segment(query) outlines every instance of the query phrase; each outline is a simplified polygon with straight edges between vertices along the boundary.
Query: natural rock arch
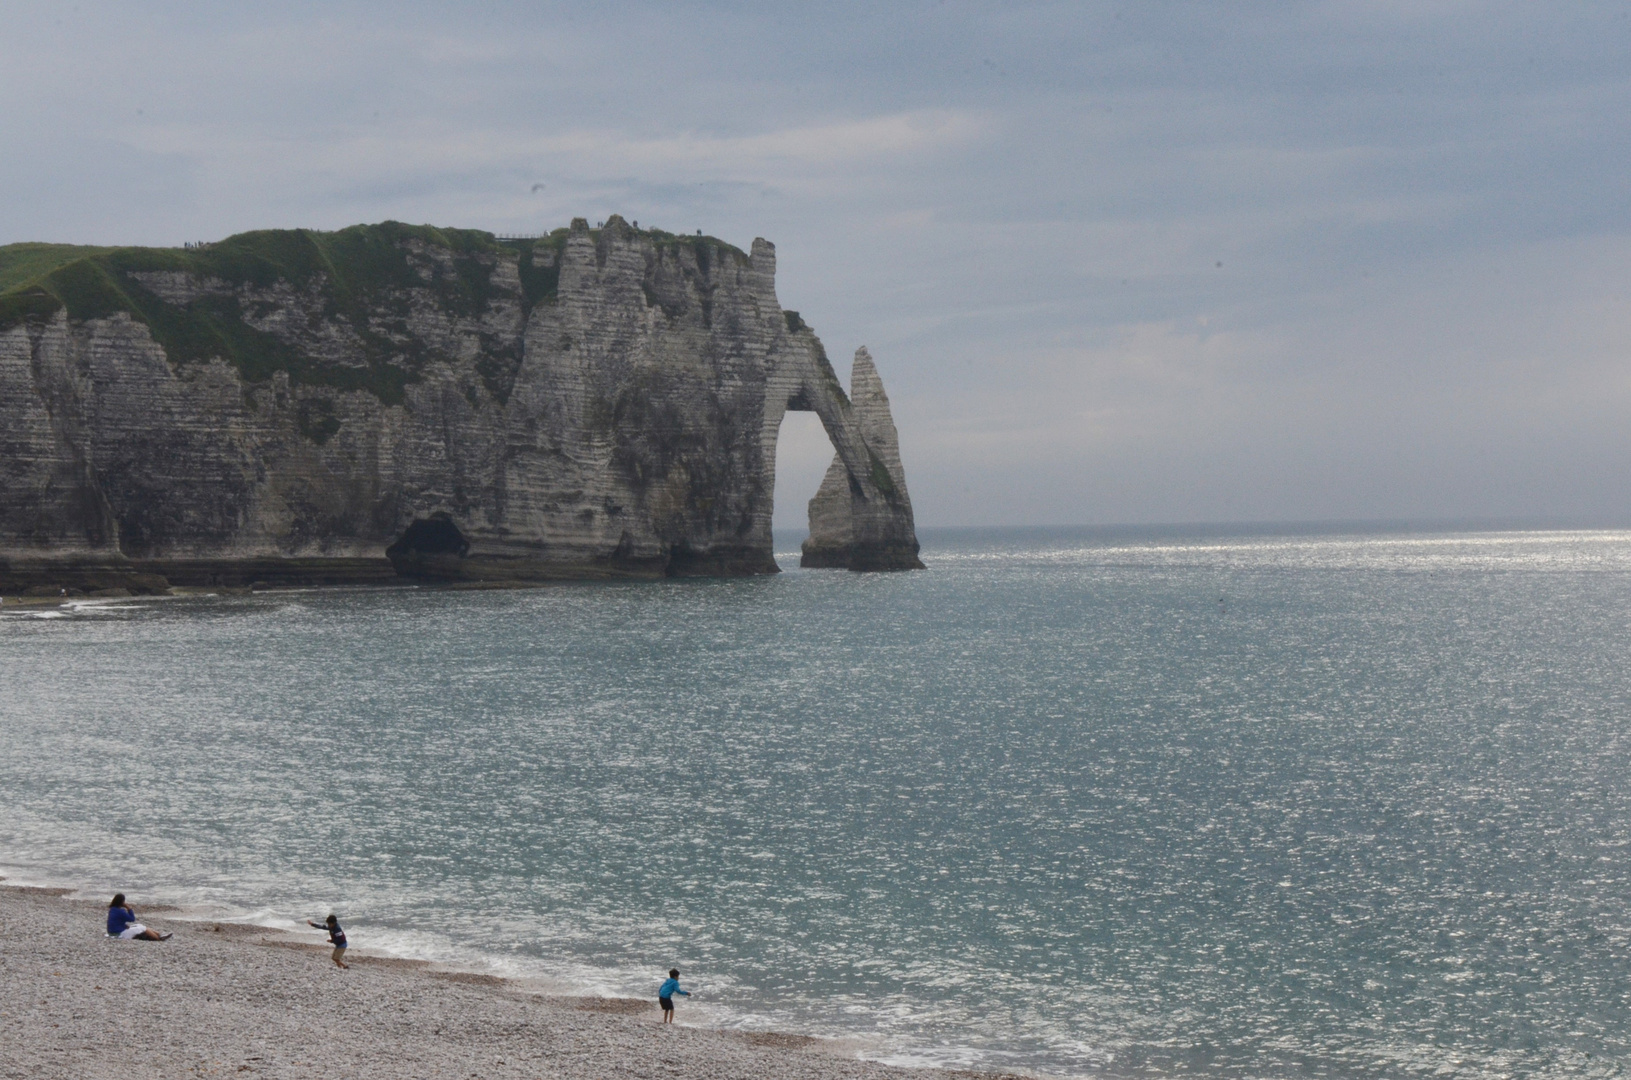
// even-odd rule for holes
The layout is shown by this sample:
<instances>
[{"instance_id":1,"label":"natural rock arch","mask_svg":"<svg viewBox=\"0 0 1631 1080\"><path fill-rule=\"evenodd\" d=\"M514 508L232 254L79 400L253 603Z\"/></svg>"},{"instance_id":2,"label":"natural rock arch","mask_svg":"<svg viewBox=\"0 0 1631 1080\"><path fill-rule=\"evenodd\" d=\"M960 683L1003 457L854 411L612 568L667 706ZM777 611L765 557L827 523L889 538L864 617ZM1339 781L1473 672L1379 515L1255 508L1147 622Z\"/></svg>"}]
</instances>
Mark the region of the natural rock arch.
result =
<instances>
[{"instance_id":1,"label":"natural rock arch","mask_svg":"<svg viewBox=\"0 0 1631 1080\"><path fill-rule=\"evenodd\" d=\"M107 585L379 582L403 575L487 581L776 573L771 525L776 437L787 409L815 411L834 447L834 463L814 500L804 565L872 570L921 566L890 406L869 355L858 351L847 395L814 332L775 295L776 248L760 238L745 252L713 238L636 229L615 214L596 230L581 219L544 237L521 239L389 222L326 233L270 229L191 249L86 249L0 297L0 528L0 590L65 583L73 574Z\"/></svg>"},{"instance_id":2,"label":"natural rock arch","mask_svg":"<svg viewBox=\"0 0 1631 1080\"><path fill-rule=\"evenodd\" d=\"M838 384L823 354L809 365L789 365L785 378L767 385L766 431L770 444L766 454L774 483L775 443L785 411L816 412L836 452L817 494L808 502L809 536L802 547L801 566L808 568L844 568L863 571L922 568L912 511L889 402L869 351L863 346L854 353L849 395ZM781 411L769 405L787 384L794 384Z\"/></svg>"}]
</instances>

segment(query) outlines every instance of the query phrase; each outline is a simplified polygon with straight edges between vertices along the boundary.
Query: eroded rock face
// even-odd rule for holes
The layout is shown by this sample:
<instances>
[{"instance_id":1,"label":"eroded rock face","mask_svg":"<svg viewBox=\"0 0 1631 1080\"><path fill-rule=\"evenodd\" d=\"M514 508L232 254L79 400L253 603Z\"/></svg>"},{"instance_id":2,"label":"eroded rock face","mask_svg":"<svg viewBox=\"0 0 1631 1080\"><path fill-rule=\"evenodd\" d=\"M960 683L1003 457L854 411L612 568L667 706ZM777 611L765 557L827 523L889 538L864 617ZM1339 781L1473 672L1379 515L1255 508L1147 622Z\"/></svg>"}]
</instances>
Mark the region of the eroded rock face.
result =
<instances>
[{"instance_id":1,"label":"eroded rock face","mask_svg":"<svg viewBox=\"0 0 1631 1080\"><path fill-rule=\"evenodd\" d=\"M836 455L809 506L810 535L802 547L802 567L840 567L857 570L922 569L911 506L899 453L898 437L886 393L867 348L861 347L854 356L851 380L851 416L862 443L853 460L847 460L841 448ZM856 495L853 477L863 470L872 483L871 494Z\"/></svg>"},{"instance_id":2,"label":"eroded rock face","mask_svg":"<svg viewBox=\"0 0 1631 1080\"><path fill-rule=\"evenodd\" d=\"M776 436L786 409L815 410L836 446L834 467L810 511L820 564L875 570L921 565L889 406L869 357L858 353L849 401L813 332L776 300L774 246L758 239L747 254L716 241L638 231L615 216L597 231L581 220L536 243L381 225L332 234L246 233L197 256L127 249L56 270L31 289L0 295L0 587L149 588L159 575L176 584L320 583L417 577L492 580L774 573L771 528Z\"/></svg>"}]
</instances>

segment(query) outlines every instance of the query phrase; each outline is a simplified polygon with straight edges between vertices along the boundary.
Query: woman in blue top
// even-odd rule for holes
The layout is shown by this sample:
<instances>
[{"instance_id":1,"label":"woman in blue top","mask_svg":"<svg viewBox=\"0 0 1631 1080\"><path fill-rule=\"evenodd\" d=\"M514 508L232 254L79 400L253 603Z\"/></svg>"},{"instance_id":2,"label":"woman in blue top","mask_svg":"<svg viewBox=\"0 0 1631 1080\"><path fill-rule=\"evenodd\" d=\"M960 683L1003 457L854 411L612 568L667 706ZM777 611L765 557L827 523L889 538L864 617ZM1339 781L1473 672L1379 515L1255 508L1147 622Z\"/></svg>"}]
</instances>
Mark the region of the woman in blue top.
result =
<instances>
[{"instance_id":1,"label":"woman in blue top","mask_svg":"<svg viewBox=\"0 0 1631 1080\"><path fill-rule=\"evenodd\" d=\"M672 1023L674 1014L672 995L677 993L683 996L690 996L688 992L680 988L678 980L680 973L678 969L670 969L669 978L663 982L659 990L659 1003L662 1010L664 1023Z\"/></svg>"},{"instance_id":2,"label":"woman in blue top","mask_svg":"<svg viewBox=\"0 0 1631 1080\"><path fill-rule=\"evenodd\" d=\"M132 908L126 905L125 893L118 893L113 898L108 908L107 925L108 936L128 940L140 940L161 941L173 936L168 932L160 934L137 922Z\"/></svg>"}]
</instances>

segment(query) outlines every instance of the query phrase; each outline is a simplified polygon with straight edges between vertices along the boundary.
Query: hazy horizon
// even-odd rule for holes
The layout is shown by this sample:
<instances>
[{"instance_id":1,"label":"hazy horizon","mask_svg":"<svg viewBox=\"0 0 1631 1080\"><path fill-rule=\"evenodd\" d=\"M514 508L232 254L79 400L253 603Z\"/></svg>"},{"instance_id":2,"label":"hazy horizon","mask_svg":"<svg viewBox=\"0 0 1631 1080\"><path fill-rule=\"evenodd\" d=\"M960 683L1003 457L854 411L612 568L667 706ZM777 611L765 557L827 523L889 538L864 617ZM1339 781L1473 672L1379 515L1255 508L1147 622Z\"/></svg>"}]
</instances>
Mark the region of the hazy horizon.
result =
<instances>
[{"instance_id":1,"label":"hazy horizon","mask_svg":"<svg viewBox=\"0 0 1631 1080\"><path fill-rule=\"evenodd\" d=\"M855 347L871 348L892 400L913 500L921 525L1468 520L1626 521L1631 515L1631 190L1631 10L1444 2L1130 6L1112 3L694 4L290 4L241 12L188 3L47 5L12 3L0 51L1 133L17 151L0 160L0 241L175 245L265 227L337 228L381 219L531 233L616 213L647 226L778 244L780 301L813 325L845 380ZM807 416L785 425L777 524L793 528L831 453Z\"/></svg>"}]
</instances>

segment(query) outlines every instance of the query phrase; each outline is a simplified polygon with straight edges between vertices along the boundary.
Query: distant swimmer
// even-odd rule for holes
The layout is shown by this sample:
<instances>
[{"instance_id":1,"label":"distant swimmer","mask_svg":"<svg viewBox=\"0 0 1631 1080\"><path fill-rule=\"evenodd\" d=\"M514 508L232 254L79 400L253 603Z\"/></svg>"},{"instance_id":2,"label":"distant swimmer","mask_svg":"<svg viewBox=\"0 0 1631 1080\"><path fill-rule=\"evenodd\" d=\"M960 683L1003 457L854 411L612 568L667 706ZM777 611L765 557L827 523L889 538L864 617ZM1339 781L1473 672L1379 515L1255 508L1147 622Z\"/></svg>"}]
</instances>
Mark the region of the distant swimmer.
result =
<instances>
[{"instance_id":1,"label":"distant swimmer","mask_svg":"<svg viewBox=\"0 0 1631 1080\"><path fill-rule=\"evenodd\" d=\"M344 961L344 956L347 949L347 941L345 933L338 922L336 915L331 913L323 924L307 920L309 926L324 930L328 933L330 942L333 946L332 960L339 968L348 969L348 965Z\"/></svg>"},{"instance_id":2,"label":"distant swimmer","mask_svg":"<svg viewBox=\"0 0 1631 1080\"><path fill-rule=\"evenodd\" d=\"M680 973L679 969L670 969L669 978L663 982L658 991L658 999L662 1010L664 1023L672 1023L674 1015L672 996L677 993L683 996L690 996L688 992L680 988L679 979Z\"/></svg>"},{"instance_id":3,"label":"distant swimmer","mask_svg":"<svg viewBox=\"0 0 1631 1080\"><path fill-rule=\"evenodd\" d=\"M106 927L108 936L128 940L138 940L161 941L169 938L173 935L168 932L161 934L148 928L136 920L133 909L126 904L125 894L119 893L114 896L109 904Z\"/></svg>"}]
</instances>

